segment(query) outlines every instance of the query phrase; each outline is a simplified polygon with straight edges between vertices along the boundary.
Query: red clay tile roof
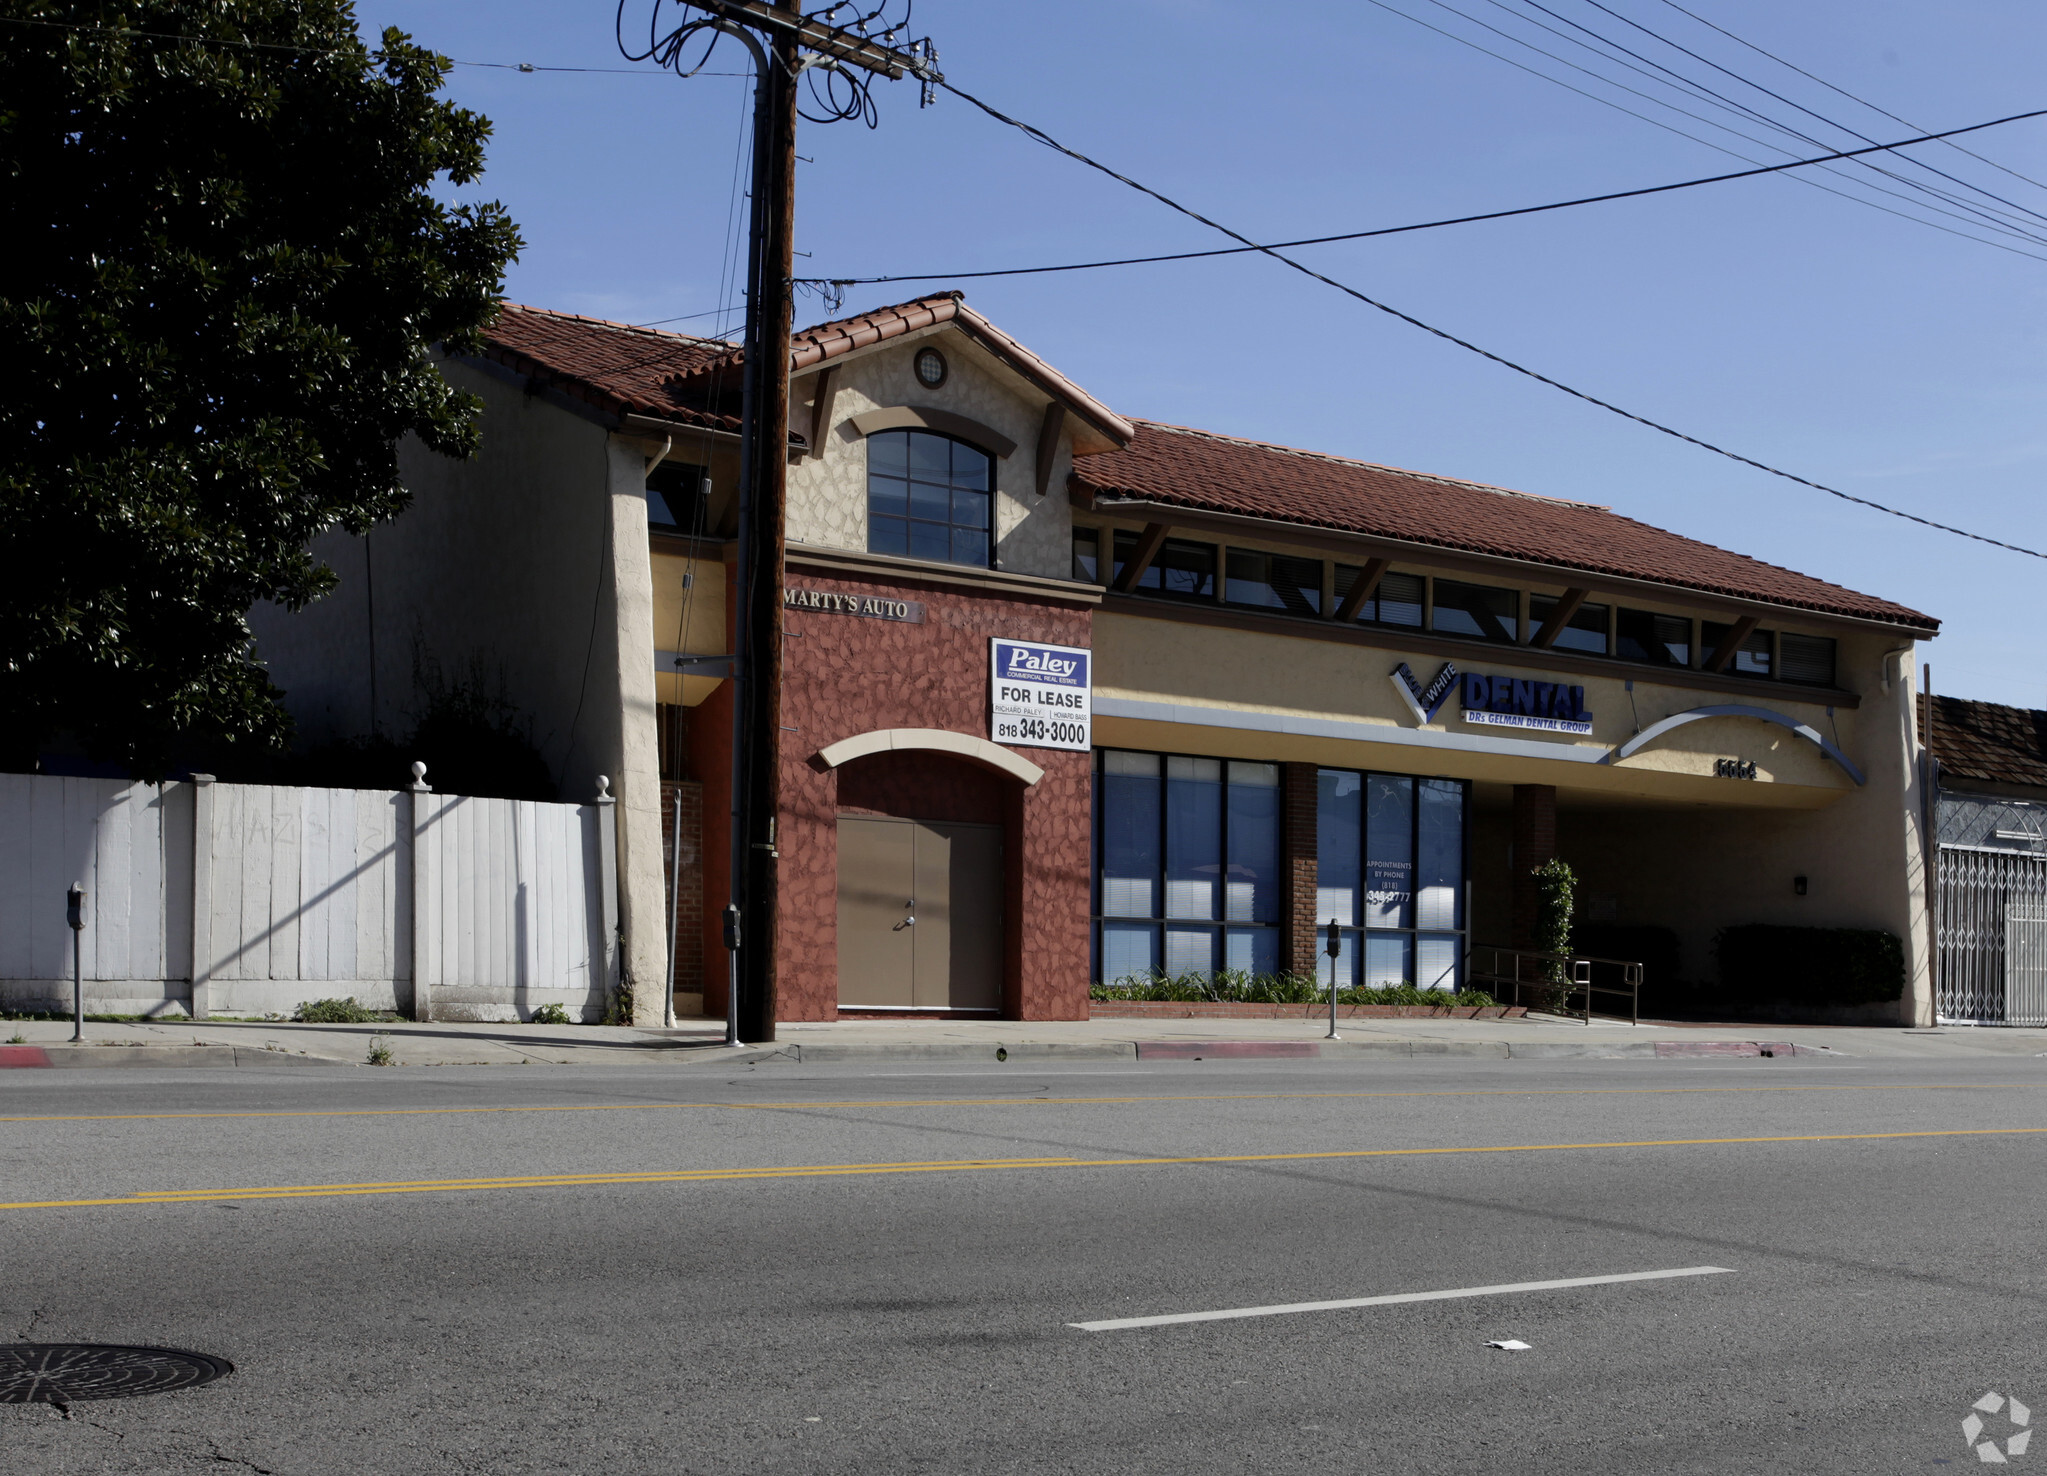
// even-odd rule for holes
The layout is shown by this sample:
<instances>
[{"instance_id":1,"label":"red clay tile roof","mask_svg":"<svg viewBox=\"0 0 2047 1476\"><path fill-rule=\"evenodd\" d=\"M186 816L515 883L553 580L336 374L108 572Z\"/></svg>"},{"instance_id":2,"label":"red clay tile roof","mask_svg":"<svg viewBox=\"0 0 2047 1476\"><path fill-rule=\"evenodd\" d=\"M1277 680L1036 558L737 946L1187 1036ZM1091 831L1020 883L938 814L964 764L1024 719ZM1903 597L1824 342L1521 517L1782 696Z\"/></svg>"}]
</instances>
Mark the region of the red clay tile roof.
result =
<instances>
[{"instance_id":1,"label":"red clay tile roof","mask_svg":"<svg viewBox=\"0 0 2047 1476\"><path fill-rule=\"evenodd\" d=\"M601 319L506 303L496 323L486 331L487 357L606 410L737 430L742 349L729 341L664 332ZM791 337L791 369L801 370L859 349L942 323L954 323L1017 372L1065 404L1096 430L1096 447L1127 442L1134 432L1131 424L965 305L956 294L943 294L800 330Z\"/></svg>"},{"instance_id":2,"label":"red clay tile roof","mask_svg":"<svg viewBox=\"0 0 2047 1476\"><path fill-rule=\"evenodd\" d=\"M1932 732L1927 734L1928 699L1923 693L1918 700L1921 735L1939 761L1944 778L1967 778L2011 784L2047 787L2047 712L1937 695L1933 697Z\"/></svg>"},{"instance_id":3,"label":"red clay tile roof","mask_svg":"<svg viewBox=\"0 0 2047 1476\"><path fill-rule=\"evenodd\" d=\"M1062 401L1112 441L1126 444L1135 433L1132 423L1112 410L965 304L958 292L930 296L905 304L882 308L792 334L792 369L800 370L864 347L950 321L1050 396Z\"/></svg>"},{"instance_id":4,"label":"red clay tile roof","mask_svg":"<svg viewBox=\"0 0 2047 1476\"><path fill-rule=\"evenodd\" d=\"M1137 436L1127 448L1076 458L1071 482L1109 512L1116 498L1328 529L1667 585L1931 631L1939 622L1915 610L1664 531L1598 507L1147 421L1137 421Z\"/></svg>"},{"instance_id":5,"label":"red clay tile roof","mask_svg":"<svg viewBox=\"0 0 2047 1476\"><path fill-rule=\"evenodd\" d=\"M485 332L487 357L606 411L737 430L738 378L732 372L729 396L709 393L715 382L707 372L722 364L736 364L738 352L731 342L653 330L586 316L505 303L496 322Z\"/></svg>"}]
</instances>

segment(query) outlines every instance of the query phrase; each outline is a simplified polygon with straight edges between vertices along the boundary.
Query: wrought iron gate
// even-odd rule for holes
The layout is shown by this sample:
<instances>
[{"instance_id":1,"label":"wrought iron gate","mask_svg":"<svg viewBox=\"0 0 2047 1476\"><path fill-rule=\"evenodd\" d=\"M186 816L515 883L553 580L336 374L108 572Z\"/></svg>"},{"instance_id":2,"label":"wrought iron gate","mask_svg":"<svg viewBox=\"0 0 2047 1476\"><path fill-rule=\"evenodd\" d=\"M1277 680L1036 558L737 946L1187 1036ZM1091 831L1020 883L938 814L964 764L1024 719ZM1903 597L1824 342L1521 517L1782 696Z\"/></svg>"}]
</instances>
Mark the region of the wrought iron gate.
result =
<instances>
[{"instance_id":1,"label":"wrought iron gate","mask_svg":"<svg viewBox=\"0 0 2047 1476\"><path fill-rule=\"evenodd\" d=\"M2006 1025L2047 1026L2047 855L1956 845L1940 845L1937 868L1939 902L1937 1015L1943 1021Z\"/></svg>"}]
</instances>

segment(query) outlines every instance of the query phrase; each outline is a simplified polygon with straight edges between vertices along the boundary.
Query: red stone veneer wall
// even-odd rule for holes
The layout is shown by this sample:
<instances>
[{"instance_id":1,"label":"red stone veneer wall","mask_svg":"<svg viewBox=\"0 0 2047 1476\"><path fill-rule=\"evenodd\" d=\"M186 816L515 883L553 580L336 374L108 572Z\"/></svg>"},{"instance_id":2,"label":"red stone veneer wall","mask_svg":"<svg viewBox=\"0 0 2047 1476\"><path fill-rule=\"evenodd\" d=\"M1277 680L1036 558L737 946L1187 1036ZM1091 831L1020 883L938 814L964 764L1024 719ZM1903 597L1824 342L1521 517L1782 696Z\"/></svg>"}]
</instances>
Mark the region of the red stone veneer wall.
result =
<instances>
[{"instance_id":1,"label":"red stone veneer wall","mask_svg":"<svg viewBox=\"0 0 2047 1476\"><path fill-rule=\"evenodd\" d=\"M1087 1016L1091 754L1034 748L1015 750L1046 771L1034 787L937 753L891 755L886 762L857 761L842 772L825 769L814 756L828 744L882 728L938 728L988 738L989 641L996 636L1082 647L1090 646L1091 609L1011 594L979 594L965 588L812 573L797 567L787 576L790 587L916 601L925 607L921 625L795 608L786 611L782 752L783 805L778 824L780 894L778 1015L786 1021L837 1018L836 821L840 808L937 820L1003 819L1010 895L1005 910L1009 966L1004 1013L1024 1019L1079 1019ZM964 776L961 768L974 768L988 780Z\"/></svg>"}]
</instances>

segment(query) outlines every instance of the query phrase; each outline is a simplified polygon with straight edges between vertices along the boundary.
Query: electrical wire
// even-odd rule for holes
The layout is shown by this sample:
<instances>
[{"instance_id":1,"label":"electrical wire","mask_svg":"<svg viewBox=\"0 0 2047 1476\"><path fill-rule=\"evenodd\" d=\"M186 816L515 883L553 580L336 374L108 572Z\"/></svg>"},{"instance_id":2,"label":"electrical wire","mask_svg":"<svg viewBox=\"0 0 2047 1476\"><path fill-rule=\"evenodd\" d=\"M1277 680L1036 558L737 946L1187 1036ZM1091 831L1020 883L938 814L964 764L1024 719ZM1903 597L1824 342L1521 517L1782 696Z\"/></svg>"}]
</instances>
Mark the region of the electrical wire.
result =
<instances>
[{"instance_id":1,"label":"electrical wire","mask_svg":"<svg viewBox=\"0 0 2047 1476\"><path fill-rule=\"evenodd\" d=\"M1430 22L1383 0L1367 0L1371 5L1563 89L1685 139L1750 164L1759 164L1759 160L1575 85ZM1766 148L1783 149L1656 98L1542 49L1474 19L1473 23L1596 80L1663 107ZM2032 257L2033 253L1925 219L1801 175L1791 175L1797 182L1908 221L2011 253Z\"/></svg>"},{"instance_id":2,"label":"electrical wire","mask_svg":"<svg viewBox=\"0 0 2047 1476\"><path fill-rule=\"evenodd\" d=\"M1765 473L1904 520L2025 555L2047 560L2047 553L1955 527L1836 489L1750 458L1622 408L1481 347L1378 300L1269 247L1258 246L1251 239L1136 180L1059 142L1041 129L1008 115L946 80L939 80L936 85L1031 139L1153 199L1172 210L1268 256L1302 274L1423 331L1563 393L1678 440Z\"/></svg>"},{"instance_id":3,"label":"electrical wire","mask_svg":"<svg viewBox=\"0 0 2047 1476\"><path fill-rule=\"evenodd\" d=\"M1640 197L1776 173L1863 153L1883 151L1944 138L1949 134L1929 134L1892 143L1874 143L1865 149L1844 151L1700 178L1537 205L1375 229L1246 246L1031 267L954 272L912 272L882 276L797 279L800 285L822 283L838 287L933 279L967 279L1038 274L1217 257L1373 238L1449 226L1503 219L1584 205ZM1953 134L1977 131L2008 123L2047 116L2046 108L1948 131Z\"/></svg>"},{"instance_id":4,"label":"electrical wire","mask_svg":"<svg viewBox=\"0 0 2047 1476\"><path fill-rule=\"evenodd\" d=\"M1850 92L1716 24L1673 0L1662 0L1663 3L1745 48L1887 118L1910 127L1919 126L1854 93ZM2023 182L2047 190L2047 184L1958 145L1950 143L1949 147Z\"/></svg>"},{"instance_id":5,"label":"electrical wire","mask_svg":"<svg viewBox=\"0 0 2047 1476\"><path fill-rule=\"evenodd\" d=\"M1770 117L1750 104L1741 102L1628 47L1606 35L1567 17L1538 0L1520 0L1521 4L1540 12L1655 70L1687 93L1815 147L1826 147L1822 140L1800 129ZM1657 41L1776 100L1787 104L1830 126L1838 128L1867 143L1875 141L1842 123L1826 117L1745 78L1613 11L1599 0L1583 0L1586 4L1630 26ZM1995 217L2009 212L1989 212L1944 190L1907 177L1863 159L1858 161L1859 166L1923 194L1959 205L1982 223L1996 227ZM1497 8L1513 13L1504 0L1486 0ZM2047 217L2020 207L2014 207L2046 222ZM1642 71L1627 62L1620 62L1631 70ZM2014 204L1999 197L1989 196L2004 204ZM1974 188L1965 181L1955 180L1966 188ZM1556 35L1552 27L1542 26ZM1440 5L1444 0L1431 0ZM1867 186L1881 190L1882 186ZM2029 236L2038 242L2042 238Z\"/></svg>"},{"instance_id":6,"label":"electrical wire","mask_svg":"<svg viewBox=\"0 0 2047 1476\"><path fill-rule=\"evenodd\" d=\"M1609 7L1600 0L1583 0L1587 4L1722 74L1793 108L1820 122L1848 133L1866 143L1874 143L1874 139L1850 126L1807 107L1670 39ZM2022 205L1918 159L1901 156L1905 161L2047 224L2047 215ZM1945 198L1946 191L1934 191Z\"/></svg>"}]
</instances>

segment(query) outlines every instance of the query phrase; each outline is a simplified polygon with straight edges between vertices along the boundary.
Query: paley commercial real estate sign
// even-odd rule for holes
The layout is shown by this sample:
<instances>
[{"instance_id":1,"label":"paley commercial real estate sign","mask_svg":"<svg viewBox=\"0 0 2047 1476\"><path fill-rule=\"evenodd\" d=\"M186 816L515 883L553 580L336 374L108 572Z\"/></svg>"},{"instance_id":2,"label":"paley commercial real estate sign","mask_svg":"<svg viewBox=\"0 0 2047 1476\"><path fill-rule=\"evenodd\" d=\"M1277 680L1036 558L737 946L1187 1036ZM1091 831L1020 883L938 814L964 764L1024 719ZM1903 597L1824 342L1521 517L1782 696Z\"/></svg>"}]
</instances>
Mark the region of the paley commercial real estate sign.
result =
<instances>
[{"instance_id":1,"label":"paley commercial real estate sign","mask_svg":"<svg viewBox=\"0 0 2047 1476\"><path fill-rule=\"evenodd\" d=\"M994 741L1005 744L1087 751L1091 746L1091 652L1083 649L995 638L991 640L991 730Z\"/></svg>"}]
</instances>

